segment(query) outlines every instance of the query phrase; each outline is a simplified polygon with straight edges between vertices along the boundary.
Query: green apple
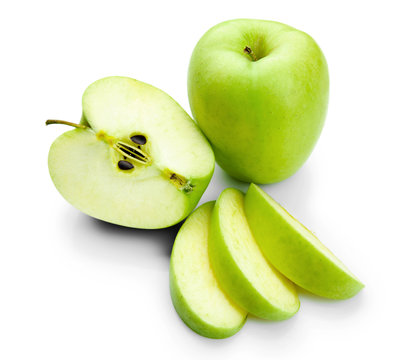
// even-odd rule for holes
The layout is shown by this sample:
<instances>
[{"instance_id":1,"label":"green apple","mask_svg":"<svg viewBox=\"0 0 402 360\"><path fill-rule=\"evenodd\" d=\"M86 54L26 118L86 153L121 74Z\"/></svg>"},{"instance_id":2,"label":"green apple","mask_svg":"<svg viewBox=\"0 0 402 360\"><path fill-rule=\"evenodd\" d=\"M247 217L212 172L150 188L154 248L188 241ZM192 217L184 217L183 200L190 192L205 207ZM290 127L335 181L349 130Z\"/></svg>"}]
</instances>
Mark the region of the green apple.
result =
<instances>
[{"instance_id":1,"label":"green apple","mask_svg":"<svg viewBox=\"0 0 402 360\"><path fill-rule=\"evenodd\" d=\"M294 174L308 158L322 130L327 110L329 83L327 64L323 54L316 42L308 34L281 23L261 20L240 19L223 22L213 27L200 39L193 52L188 70L188 94L192 113L201 128L212 144L218 164L233 177L243 181L261 183L271 183L280 181Z\"/></svg>"},{"instance_id":2,"label":"green apple","mask_svg":"<svg viewBox=\"0 0 402 360\"><path fill-rule=\"evenodd\" d=\"M108 77L95 82L86 89L82 99L83 113L81 124L76 124L55 120L48 120L47 123L64 123L77 128L64 133L55 140L50 149L48 160L50 175L56 187L65 199L78 209L91 216L108 222L135 228L162 228L176 224L186 217L195 207L210 181L214 167L214 157L212 149L200 130L184 110L168 95L155 87L127 77Z\"/></svg>"},{"instance_id":3,"label":"green apple","mask_svg":"<svg viewBox=\"0 0 402 360\"><path fill-rule=\"evenodd\" d=\"M261 318L273 320L283 320L292 316L299 310L299 300L294 285L274 268L264 257L253 237L244 212L244 196L239 190L228 188L221 193L213 211L209 241L209 255L213 270L220 284L226 293L238 304L250 313Z\"/></svg>"},{"instance_id":4,"label":"green apple","mask_svg":"<svg viewBox=\"0 0 402 360\"><path fill-rule=\"evenodd\" d=\"M233 303L221 289L217 282L211 267L208 255L208 240L212 210L215 202L209 202L198 208L186 221L181 228L175 240L170 263L170 285L172 301L177 312L184 322L192 329L201 335L212 338L223 338L228 337L238 332L245 322L248 313Z\"/></svg>"},{"instance_id":5,"label":"green apple","mask_svg":"<svg viewBox=\"0 0 402 360\"><path fill-rule=\"evenodd\" d=\"M364 286L345 266L339 259L318 240L316 236L307 229L261 189L257 185L251 184L245 197L245 210L248 221L258 245L268 260L283 274L299 286L313 293L327 298L340 299L350 298L359 292Z\"/></svg>"}]
</instances>

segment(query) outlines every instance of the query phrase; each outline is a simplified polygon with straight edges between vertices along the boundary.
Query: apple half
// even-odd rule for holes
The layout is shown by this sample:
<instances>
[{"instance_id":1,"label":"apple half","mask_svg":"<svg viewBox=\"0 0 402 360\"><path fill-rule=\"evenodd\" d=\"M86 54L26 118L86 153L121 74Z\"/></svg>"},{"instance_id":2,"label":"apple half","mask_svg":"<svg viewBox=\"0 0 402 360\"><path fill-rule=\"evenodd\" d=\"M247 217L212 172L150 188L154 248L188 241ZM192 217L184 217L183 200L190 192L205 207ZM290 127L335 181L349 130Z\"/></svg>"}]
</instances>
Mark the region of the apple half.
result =
<instances>
[{"instance_id":1,"label":"apple half","mask_svg":"<svg viewBox=\"0 0 402 360\"><path fill-rule=\"evenodd\" d=\"M250 313L258 317L271 320L282 320L292 317L298 310L300 305L295 286L272 266L265 258L254 239L248 224L244 210L244 195L239 190L228 188L221 193L214 208L211 223L211 229L209 239L209 255L213 270L222 288L237 304Z\"/></svg>"},{"instance_id":2,"label":"apple half","mask_svg":"<svg viewBox=\"0 0 402 360\"><path fill-rule=\"evenodd\" d=\"M322 244L315 235L289 214L286 210L255 184L251 184L245 197L245 212L254 236L266 258L282 273L296 284L314 294L333 299L347 299L358 293L364 286L329 249Z\"/></svg>"},{"instance_id":3,"label":"apple half","mask_svg":"<svg viewBox=\"0 0 402 360\"><path fill-rule=\"evenodd\" d=\"M135 228L163 228L176 224L186 217L195 207L206 188L212 176L214 168L214 154L208 142L192 119L170 96L155 87L127 77L108 77L95 82L86 89L82 99L83 113L81 124L75 124L49 119L47 123L63 123L75 126L74 130L66 132L57 138L52 145L49 153L48 162L51 177L56 187L65 199L78 209L91 216L108 222Z\"/></svg>"},{"instance_id":4,"label":"apple half","mask_svg":"<svg viewBox=\"0 0 402 360\"><path fill-rule=\"evenodd\" d=\"M208 239L210 228L210 223L214 202L209 202L199 207L186 221L181 228L176 238L172 252L170 264L170 286L172 301L177 312L184 322L193 330L199 334L211 338L225 338L231 336L240 330L246 319L248 313L233 303L221 289L217 282L211 267L208 255Z\"/></svg>"}]
</instances>

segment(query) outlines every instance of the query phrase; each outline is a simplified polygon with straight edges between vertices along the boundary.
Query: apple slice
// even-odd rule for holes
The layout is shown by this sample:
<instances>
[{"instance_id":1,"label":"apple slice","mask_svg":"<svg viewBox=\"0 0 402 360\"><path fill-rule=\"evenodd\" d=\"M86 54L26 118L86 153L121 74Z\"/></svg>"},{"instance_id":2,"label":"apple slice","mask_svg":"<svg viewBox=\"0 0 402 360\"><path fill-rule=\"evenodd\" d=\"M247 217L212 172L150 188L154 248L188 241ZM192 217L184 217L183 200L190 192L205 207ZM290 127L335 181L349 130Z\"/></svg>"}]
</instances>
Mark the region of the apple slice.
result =
<instances>
[{"instance_id":1,"label":"apple slice","mask_svg":"<svg viewBox=\"0 0 402 360\"><path fill-rule=\"evenodd\" d=\"M282 320L291 317L298 311L300 304L294 285L274 268L264 257L253 237L244 212L244 195L238 190L230 188L223 191L219 197L214 209L211 222L211 230L209 240L209 256L215 274L221 286L234 301L250 313L261 318L273 320Z\"/></svg>"},{"instance_id":2,"label":"apple slice","mask_svg":"<svg viewBox=\"0 0 402 360\"><path fill-rule=\"evenodd\" d=\"M364 286L345 266L342 262L331 253L314 235L260 188L256 184L251 184L245 198L245 211L251 228L256 240L267 259L283 274L299 286L313 293L327 298L340 299L350 298L359 292Z\"/></svg>"},{"instance_id":3,"label":"apple slice","mask_svg":"<svg viewBox=\"0 0 402 360\"><path fill-rule=\"evenodd\" d=\"M47 123L62 123L75 126L74 130L62 134L51 146L48 162L51 177L56 187L66 200L78 209L91 216L109 222L130 227L143 228L161 228L173 225L185 218L195 207L210 181L214 167L214 155L207 141L197 126L184 110L169 96L162 91L152 86L130 78L120 77L109 77L97 81L88 87L83 96L83 114L81 124L75 124L50 119Z\"/></svg>"},{"instance_id":4,"label":"apple slice","mask_svg":"<svg viewBox=\"0 0 402 360\"><path fill-rule=\"evenodd\" d=\"M198 208L186 221L181 228L176 238L172 252L170 267L170 285L172 301L177 312L184 322L193 330L201 335L212 338L223 338L228 337L238 332L245 322L247 313L232 302L220 288L210 266L208 254L208 239L211 215L215 202L209 202Z\"/></svg>"}]
</instances>

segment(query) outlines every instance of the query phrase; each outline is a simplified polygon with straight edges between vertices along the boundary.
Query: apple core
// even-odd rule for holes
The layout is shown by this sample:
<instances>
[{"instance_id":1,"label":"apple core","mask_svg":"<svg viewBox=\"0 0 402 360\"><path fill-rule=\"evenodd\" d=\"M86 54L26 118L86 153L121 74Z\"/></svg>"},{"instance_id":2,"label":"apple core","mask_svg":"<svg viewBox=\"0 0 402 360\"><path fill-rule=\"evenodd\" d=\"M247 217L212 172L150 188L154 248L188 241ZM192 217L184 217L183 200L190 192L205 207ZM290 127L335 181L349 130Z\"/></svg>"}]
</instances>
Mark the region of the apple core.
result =
<instances>
[{"instance_id":1,"label":"apple core","mask_svg":"<svg viewBox=\"0 0 402 360\"><path fill-rule=\"evenodd\" d=\"M124 172L131 173L135 168L133 162L138 163L135 165L150 165L152 161L150 156L139 147L146 144L146 137L143 135L135 135L130 138L135 145L133 146L123 141L115 139L114 137L108 135L102 130L95 134L97 139L105 142L113 149L117 152L119 157L116 162L118 168ZM187 193L192 191L194 186L184 177L167 169L163 172L168 179L179 189ZM84 129L92 129L84 124L78 124L62 120L56 120L50 119L46 121L46 125L55 124L62 124Z\"/></svg>"}]
</instances>

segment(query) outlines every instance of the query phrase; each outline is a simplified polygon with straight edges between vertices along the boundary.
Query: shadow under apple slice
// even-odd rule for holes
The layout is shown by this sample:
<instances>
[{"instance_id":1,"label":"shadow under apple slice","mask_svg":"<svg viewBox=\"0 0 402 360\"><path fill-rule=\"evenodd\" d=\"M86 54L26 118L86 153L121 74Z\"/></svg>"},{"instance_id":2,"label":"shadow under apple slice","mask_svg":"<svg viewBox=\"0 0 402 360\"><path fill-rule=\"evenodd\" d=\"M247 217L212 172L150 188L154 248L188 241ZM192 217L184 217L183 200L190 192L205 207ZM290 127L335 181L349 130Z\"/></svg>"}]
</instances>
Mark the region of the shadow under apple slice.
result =
<instances>
[{"instance_id":1,"label":"shadow under apple slice","mask_svg":"<svg viewBox=\"0 0 402 360\"><path fill-rule=\"evenodd\" d=\"M326 319L329 321L340 320L354 316L363 308L362 304L365 300L364 290L355 296L351 298L343 300L339 300L326 298L316 295L296 285L301 303L301 311L303 311L303 306L313 317L318 318ZM309 309L311 305L311 312Z\"/></svg>"}]
</instances>

